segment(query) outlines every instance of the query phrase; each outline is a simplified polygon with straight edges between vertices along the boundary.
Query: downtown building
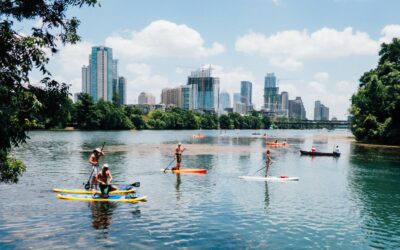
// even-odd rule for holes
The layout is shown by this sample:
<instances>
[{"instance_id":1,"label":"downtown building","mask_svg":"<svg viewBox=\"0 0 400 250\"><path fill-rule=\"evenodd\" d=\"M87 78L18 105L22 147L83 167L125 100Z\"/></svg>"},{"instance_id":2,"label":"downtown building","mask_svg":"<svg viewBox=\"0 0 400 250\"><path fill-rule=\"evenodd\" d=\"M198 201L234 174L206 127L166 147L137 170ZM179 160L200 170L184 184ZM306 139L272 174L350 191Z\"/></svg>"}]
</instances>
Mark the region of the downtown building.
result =
<instances>
[{"instance_id":1,"label":"downtown building","mask_svg":"<svg viewBox=\"0 0 400 250\"><path fill-rule=\"evenodd\" d=\"M164 106L168 107L178 107L182 109L189 110L191 110L191 86L189 85L178 86L180 87L170 88L166 88L162 89L161 98L161 103L166 105Z\"/></svg>"},{"instance_id":2,"label":"downtown building","mask_svg":"<svg viewBox=\"0 0 400 250\"><path fill-rule=\"evenodd\" d=\"M279 108L280 101L279 88L277 85L277 79L274 73L267 73L267 74L264 80L264 110L269 113L274 113L278 111L280 107Z\"/></svg>"},{"instance_id":3,"label":"downtown building","mask_svg":"<svg viewBox=\"0 0 400 250\"><path fill-rule=\"evenodd\" d=\"M203 68L196 71L191 72L191 74L188 78L187 85L191 87L191 109L197 112L202 112L200 113L209 112L217 113L219 109L219 93L220 81L218 77L213 77L211 73L212 67L208 68Z\"/></svg>"},{"instance_id":4,"label":"downtown building","mask_svg":"<svg viewBox=\"0 0 400 250\"><path fill-rule=\"evenodd\" d=\"M113 57L112 48L101 46L94 46L89 57L89 66L82 66L82 93L87 93L96 101L101 99L107 101L111 101L116 100L120 104L126 104L126 79L123 83L123 87L119 87L118 60L114 60Z\"/></svg>"},{"instance_id":5,"label":"downtown building","mask_svg":"<svg viewBox=\"0 0 400 250\"><path fill-rule=\"evenodd\" d=\"M289 103L289 117L294 118L300 119L302 120L306 119L306 113L301 97L297 97L293 100L289 100L288 105Z\"/></svg>"},{"instance_id":6,"label":"downtown building","mask_svg":"<svg viewBox=\"0 0 400 250\"><path fill-rule=\"evenodd\" d=\"M329 120L329 108L324 105L318 100L316 102L315 100L314 113L314 120L317 121L325 121Z\"/></svg>"},{"instance_id":7,"label":"downtown building","mask_svg":"<svg viewBox=\"0 0 400 250\"><path fill-rule=\"evenodd\" d=\"M219 105L220 113L223 114L227 113L226 109L229 108L231 108L230 94L227 92L222 92L220 93L219 102L220 102Z\"/></svg>"},{"instance_id":8,"label":"downtown building","mask_svg":"<svg viewBox=\"0 0 400 250\"><path fill-rule=\"evenodd\" d=\"M241 103L245 104L246 108L246 112L250 112L253 110L252 97L252 83L249 81L241 81L241 91L240 93Z\"/></svg>"},{"instance_id":9,"label":"downtown building","mask_svg":"<svg viewBox=\"0 0 400 250\"><path fill-rule=\"evenodd\" d=\"M144 92L141 92L138 97L138 104L141 105L155 105L155 96L153 94Z\"/></svg>"}]
</instances>

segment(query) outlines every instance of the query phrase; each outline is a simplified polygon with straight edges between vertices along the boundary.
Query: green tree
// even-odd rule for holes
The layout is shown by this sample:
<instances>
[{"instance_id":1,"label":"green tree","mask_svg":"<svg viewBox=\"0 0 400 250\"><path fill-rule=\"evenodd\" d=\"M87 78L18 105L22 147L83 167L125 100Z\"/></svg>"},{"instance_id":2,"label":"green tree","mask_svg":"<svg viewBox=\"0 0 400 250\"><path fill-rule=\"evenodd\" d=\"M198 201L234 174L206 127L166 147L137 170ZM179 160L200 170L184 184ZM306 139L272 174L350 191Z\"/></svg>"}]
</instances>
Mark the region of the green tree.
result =
<instances>
[{"instance_id":1,"label":"green tree","mask_svg":"<svg viewBox=\"0 0 400 250\"><path fill-rule=\"evenodd\" d=\"M220 129L233 129L233 124L231 120L228 115L221 115L219 119L220 127Z\"/></svg>"},{"instance_id":2,"label":"green tree","mask_svg":"<svg viewBox=\"0 0 400 250\"><path fill-rule=\"evenodd\" d=\"M66 90L67 85L49 79L50 73L46 67L49 60L46 55L45 50L47 49L53 53L57 52L58 48L56 42L59 41L63 44L76 42L80 39L76 32L80 22L75 17L68 19L66 13L70 7L81 7L85 5L93 6L97 0L34 0L21 0L17 1L11 0L1 0L0 5L0 105L0 180L4 182L18 182L18 177L25 171L25 166L19 161L8 155L12 146L16 147L22 143L26 142L27 136L26 132L31 128L37 126L37 118L44 114L43 110L51 109L42 98L52 96L67 95ZM45 76L40 89L49 94L38 95L37 87L30 85L29 76L33 68L37 69ZM20 28L20 23L39 19L43 22L40 27L32 27L30 32L25 30L23 34L16 30L14 24L17 23ZM47 114L57 116L59 106L55 105L53 114ZM55 98L57 104L59 99Z\"/></svg>"},{"instance_id":3,"label":"green tree","mask_svg":"<svg viewBox=\"0 0 400 250\"><path fill-rule=\"evenodd\" d=\"M74 115L74 119L78 128L83 129L98 129L100 126L100 117L99 112L98 112L92 97L88 94L86 93L82 93L78 95L78 100L74 105L75 110Z\"/></svg>"},{"instance_id":4,"label":"green tree","mask_svg":"<svg viewBox=\"0 0 400 250\"><path fill-rule=\"evenodd\" d=\"M367 142L372 142L388 144L400 144L400 55L400 39L395 38L390 44L382 44L381 49L379 53L380 59L377 67L363 74L360 80L359 90L351 98L352 104L349 112L353 115L351 129L357 140Z\"/></svg>"}]
</instances>

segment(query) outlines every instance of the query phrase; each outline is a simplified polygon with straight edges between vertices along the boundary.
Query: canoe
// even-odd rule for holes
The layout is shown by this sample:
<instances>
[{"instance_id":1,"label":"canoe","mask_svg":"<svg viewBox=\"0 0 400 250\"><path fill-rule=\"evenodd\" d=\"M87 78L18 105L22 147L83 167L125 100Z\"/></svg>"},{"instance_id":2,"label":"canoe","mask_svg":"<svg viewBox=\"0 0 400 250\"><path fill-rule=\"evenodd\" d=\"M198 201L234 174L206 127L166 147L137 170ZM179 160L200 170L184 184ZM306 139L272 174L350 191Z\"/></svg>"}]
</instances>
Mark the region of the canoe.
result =
<instances>
[{"instance_id":1,"label":"canoe","mask_svg":"<svg viewBox=\"0 0 400 250\"><path fill-rule=\"evenodd\" d=\"M340 153L332 152L333 153L323 152L315 152L300 150L301 155L319 156L327 156L340 157Z\"/></svg>"},{"instance_id":2,"label":"canoe","mask_svg":"<svg viewBox=\"0 0 400 250\"><path fill-rule=\"evenodd\" d=\"M165 172L182 173L194 173L205 174L207 173L207 169L194 169L184 168L186 169L174 170L170 170L172 169L165 170ZM161 169L162 172L164 172L164 169Z\"/></svg>"},{"instance_id":3,"label":"canoe","mask_svg":"<svg viewBox=\"0 0 400 250\"><path fill-rule=\"evenodd\" d=\"M288 146L288 143L281 143L277 142L279 143L271 142L266 142L266 145L271 146L278 146L276 147L281 146Z\"/></svg>"},{"instance_id":4,"label":"canoe","mask_svg":"<svg viewBox=\"0 0 400 250\"><path fill-rule=\"evenodd\" d=\"M91 190L79 189L59 189L55 188L51 190L54 192L61 193L80 194L92 194L92 192ZM132 186L119 186L117 190L110 192L110 194L125 194L132 193L136 192L136 189L132 188ZM102 192L98 191L95 193L99 194Z\"/></svg>"},{"instance_id":5,"label":"canoe","mask_svg":"<svg viewBox=\"0 0 400 250\"><path fill-rule=\"evenodd\" d=\"M59 194L56 196L60 199L68 200L81 201L90 201L90 202L94 201L99 202L129 202L134 203L148 200L146 196L138 197L132 197L124 195L116 195L118 194L111 195L110 194L108 198L103 198L99 195L96 195L96 197L91 196L93 195L81 194Z\"/></svg>"},{"instance_id":6,"label":"canoe","mask_svg":"<svg viewBox=\"0 0 400 250\"><path fill-rule=\"evenodd\" d=\"M259 181L273 181L277 182L294 181L298 181L299 179L298 177L280 176L270 176L266 177L258 176L239 176L240 179L250 180Z\"/></svg>"},{"instance_id":7,"label":"canoe","mask_svg":"<svg viewBox=\"0 0 400 250\"><path fill-rule=\"evenodd\" d=\"M197 139L205 138L205 136L201 135L193 135L192 138L199 138Z\"/></svg>"}]
</instances>

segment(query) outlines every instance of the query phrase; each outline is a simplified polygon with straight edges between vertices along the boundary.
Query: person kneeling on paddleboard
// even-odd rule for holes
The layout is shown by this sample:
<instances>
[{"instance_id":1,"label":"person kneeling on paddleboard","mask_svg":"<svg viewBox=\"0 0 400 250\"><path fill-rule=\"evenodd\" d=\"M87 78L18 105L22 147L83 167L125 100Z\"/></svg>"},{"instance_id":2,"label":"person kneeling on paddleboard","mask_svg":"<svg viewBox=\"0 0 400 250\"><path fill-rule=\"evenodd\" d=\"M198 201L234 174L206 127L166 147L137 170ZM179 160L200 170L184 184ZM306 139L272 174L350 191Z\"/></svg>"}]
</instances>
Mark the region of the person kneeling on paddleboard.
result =
<instances>
[{"instance_id":1,"label":"person kneeling on paddleboard","mask_svg":"<svg viewBox=\"0 0 400 250\"><path fill-rule=\"evenodd\" d=\"M96 148L92 153L89 158L89 163L91 164L92 168L92 178L90 188L93 190L97 190L97 176L99 172L99 158L102 156L104 156L104 154L100 148Z\"/></svg>"},{"instance_id":2,"label":"person kneeling on paddleboard","mask_svg":"<svg viewBox=\"0 0 400 250\"><path fill-rule=\"evenodd\" d=\"M111 173L109 169L109 165L108 164L104 164L101 172L98 173L97 178L97 182L99 183L99 187L101 192L101 196L105 198L107 198L109 193L112 191L117 190L117 188L111 185L112 177Z\"/></svg>"},{"instance_id":3,"label":"person kneeling on paddleboard","mask_svg":"<svg viewBox=\"0 0 400 250\"><path fill-rule=\"evenodd\" d=\"M175 158L177 162L176 166L171 169L173 170L180 170L182 158L182 154L185 149L186 148L181 147L181 143L178 143L178 147L175 150Z\"/></svg>"}]
</instances>

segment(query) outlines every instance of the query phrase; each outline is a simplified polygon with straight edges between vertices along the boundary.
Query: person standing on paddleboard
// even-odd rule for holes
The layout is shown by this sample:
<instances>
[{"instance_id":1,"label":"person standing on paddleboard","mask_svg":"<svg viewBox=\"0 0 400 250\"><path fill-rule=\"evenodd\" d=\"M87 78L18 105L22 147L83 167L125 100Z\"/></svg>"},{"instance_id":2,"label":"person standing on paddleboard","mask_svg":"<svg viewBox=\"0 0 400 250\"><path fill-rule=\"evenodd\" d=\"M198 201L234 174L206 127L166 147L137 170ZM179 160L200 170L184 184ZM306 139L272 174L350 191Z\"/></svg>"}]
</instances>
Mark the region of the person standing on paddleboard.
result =
<instances>
[{"instance_id":1,"label":"person standing on paddleboard","mask_svg":"<svg viewBox=\"0 0 400 250\"><path fill-rule=\"evenodd\" d=\"M104 156L104 154L100 148L96 148L92 153L89 158L89 163L91 164L92 168L92 178L90 188L93 190L97 190L97 176L99 172L99 158L102 156Z\"/></svg>"},{"instance_id":2,"label":"person standing on paddleboard","mask_svg":"<svg viewBox=\"0 0 400 250\"><path fill-rule=\"evenodd\" d=\"M186 148L181 147L181 143L178 143L178 147L175 150L175 158L177 162L176 166L171 169L173 170L180 170L182 158L182 154L185 149Z\"/></svg>"},{"instance_id":3,"label":"person standing on paddleboard","mask_svg":"<svg viewBox=\"0 0 400 250\"><path fill-rule=\"evenodd\" d=\"M101 196L105 198L108 198L108 194L112 191L117 190L117 188L111 185L112 177L111 173L109 169L109 165L108 164L104 164L102 170L102 171L97 174L97 182L99 183L99 187L101 192Z\"/></svg>"},{"instance_id":4,"label":"person standing on paddleboard","mask_svg":"<svg viewBox=\"0 0 400 250\"><path fill-rule=\"evenodd\" d=\"M266 170L265 177L268 177L268 172L270 164L272 164L272 160L270 156L270 150L267 150L266 155Z\"/></svg>"}]
</instances>

